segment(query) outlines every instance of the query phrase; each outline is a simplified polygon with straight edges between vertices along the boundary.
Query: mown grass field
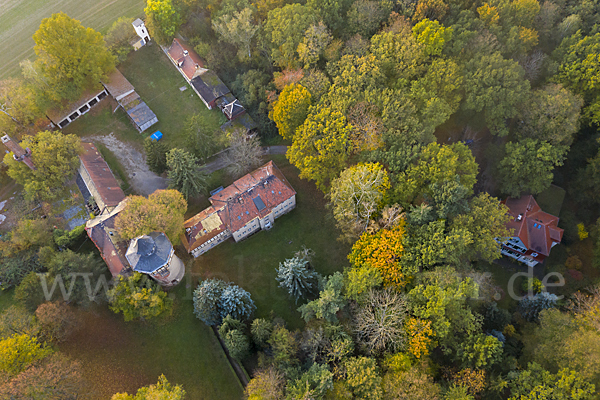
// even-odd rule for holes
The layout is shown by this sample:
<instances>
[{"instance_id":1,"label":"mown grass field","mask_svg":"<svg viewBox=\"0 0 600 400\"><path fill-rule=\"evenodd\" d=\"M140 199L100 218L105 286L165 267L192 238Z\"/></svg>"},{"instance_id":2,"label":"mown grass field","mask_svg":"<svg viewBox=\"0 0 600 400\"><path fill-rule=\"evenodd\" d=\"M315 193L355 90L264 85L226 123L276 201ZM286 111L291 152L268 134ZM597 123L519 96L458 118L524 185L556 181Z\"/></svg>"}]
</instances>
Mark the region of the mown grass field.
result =
<instances>
[{"instance_id":1,"label":"mown grass field","mask_svg":"<svg viewBox=\"0 0 600 400\"><path fill-rule=\"evenodd\" d=\"M84 26L93 28L103 33L110 27L115 20L122 16L133 17L142 16L145 5L145 0L0 0L0 79L13 76L19 75L19 64L23 59L34 58L34 43L32 36L39 27L41 20L61 11L76 19L80 20Z\"/></svg>"}]
</instances>

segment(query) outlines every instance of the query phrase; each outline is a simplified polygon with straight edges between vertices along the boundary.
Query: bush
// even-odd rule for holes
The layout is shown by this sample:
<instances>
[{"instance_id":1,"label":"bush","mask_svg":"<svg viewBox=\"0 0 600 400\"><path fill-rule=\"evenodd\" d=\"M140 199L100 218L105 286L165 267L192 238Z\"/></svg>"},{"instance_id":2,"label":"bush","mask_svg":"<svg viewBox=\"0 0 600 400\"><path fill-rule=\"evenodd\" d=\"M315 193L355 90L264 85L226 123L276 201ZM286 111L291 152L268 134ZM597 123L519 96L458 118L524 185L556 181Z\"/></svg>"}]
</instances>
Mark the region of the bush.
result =
<instances>
[{"instance_id":1,"label":"bush","mask_svg":"<svg viewBox=\"0 0 600 400\"><path fill-rule=\"evenodd\" d=\"M135 319L146 320L165 315L171 315L173 307L173 301L158 285L142 274L135 272L132 277L126 278L119 276L117 280L118 284L108 291L107 295L109 300L111 310L116 313L123 313L125 321L130 321Z\"/></svg>"}]
</instances>

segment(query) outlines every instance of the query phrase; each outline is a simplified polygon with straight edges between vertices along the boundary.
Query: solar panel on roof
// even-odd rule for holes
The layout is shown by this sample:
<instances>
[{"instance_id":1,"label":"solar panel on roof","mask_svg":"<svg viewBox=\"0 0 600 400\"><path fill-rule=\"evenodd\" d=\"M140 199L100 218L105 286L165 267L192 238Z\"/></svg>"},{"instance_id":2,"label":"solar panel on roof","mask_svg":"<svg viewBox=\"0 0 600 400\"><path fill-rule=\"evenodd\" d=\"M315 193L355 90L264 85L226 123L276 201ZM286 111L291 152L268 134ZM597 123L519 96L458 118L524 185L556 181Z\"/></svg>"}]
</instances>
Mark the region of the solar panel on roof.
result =
<instances>
[{"instance_id":1,"label":"solar panel on roof","mask_svg":"<svg viewBox=\"0 0 600 400\"><path fill-rule=\"evenodd\" d=\"M260 211L267 207L266 206L259 194L257 197L253 198L253 201L258 210L259 211Z\"/></svg>"}]
</instances>

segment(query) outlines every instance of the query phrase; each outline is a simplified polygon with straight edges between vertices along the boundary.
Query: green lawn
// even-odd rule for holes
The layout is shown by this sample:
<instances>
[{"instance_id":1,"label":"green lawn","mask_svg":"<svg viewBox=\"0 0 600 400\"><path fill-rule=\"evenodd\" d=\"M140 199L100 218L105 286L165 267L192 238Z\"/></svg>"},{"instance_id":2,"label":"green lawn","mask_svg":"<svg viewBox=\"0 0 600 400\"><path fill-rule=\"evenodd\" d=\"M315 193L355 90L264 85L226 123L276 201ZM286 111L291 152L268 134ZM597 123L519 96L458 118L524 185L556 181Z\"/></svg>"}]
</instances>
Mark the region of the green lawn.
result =
<instances>
[{"instance_id":1,"label":"green lawn","mask_svg":"<svg viewBox=\"0 0 600 400\"><path fill-rule=\"evenodd\" d=\"M201 115L206 127L212 131L218 130L221 125L226 122L226 118L218 109L208 110L203 103L157 44L153 43L149 46L146 46L136 52L131 53L126 61L117 67L135 88L137 92L150 108L158 117L159 122L144 133L149 135L159 129L162 133L164 142L170 147L186 148L183 133L183 129L187 120L193 115L197 114ZM180 91L179 87L186 87L186 91Z\"/></svg>"},{"instance_id":2,"label":"green lawn","mask_svg":"<svg viewBox=\"0 0 600 400\"><path fill-rule=\"evenodd\" d=\"M110 27L115 20L122 16L133 17L142 16L146 1L141 0L7 0L0 3L0 79L19 75L19 63L25 59L34 57L34 43L32 36L39 27L41 20L55 13L62 11L79 20L84 26L93 28L103 33Z\"/></svg>"},{"instance_id":3,"label":"green lawn","mask_svg":"<svg viewBox=\"0 0 600 400\"><path fill-rule=\"evenodd\" d=\"M284 155L271 157L298 193L296 197L297 207L288 214L277 219L271 231L260 231L240 243L236 243L231 240L221 244L195 260L193 264L192 273L196 285L198 278L215 277L234 282L250 292L257 306L256 317L268 317L272 310L276 316L283 317L291 328L298 328L304 325L296 309L300 304L295 304L283 289L279 288L276 279L276 269L281 261L292 256L294 252L300 249L303 245L314 250L316 254L313 261L314 268L323 275L328 275L336 271L341 271L344 266L349 264L346 257L351 247L336 240L339 234L332 220L324 207L326 202L322 193L317 190L313 183L298 179L298 170L287 162Z\"/></svg>"},{"instance_id":4,"label":"green lawn","mask_svg":"<svg viewBox=\"0 0 600 400\"><path fill-rule=\"evenodd\" d=\"M134 393L139 387L155 383L160 374L165 374L170 382L183 385L189 399L242 399L242 389L212 331L194 316L192 302L185 299L185 287L184 283L173 292L179 299L175 315L170 319L159 324L135 322L124 322L122 316L113 314L103 305L83 315L83 329L74 337L60 346L62 351L81 362L89 391L95 399L107 399L117 392L125 392Z\"/></svg>"},{"instance_id":5,"label":"green lawn","mask_svg":"<svg viewBox=\"0 0 600 400\"><path fill-rule=\"evenodd\" d=\"M202 102L162 51L156 43L131 53L126 61L117 67L133 85L138 93L158 118L159 122L141 134L136 131L123 110L119 109L116 113L111 112L118 104L112 100L105 100L95 107L91 111L67 126L63 131L81 136L97 135L107 135L113 132L118 139L132 144L141 151L143 146L143 139L159 129L164 135L162 140L169 148L176 147L185 149L184 128L186 121L195 114L199 114L204 122L207 129L220 132L220 126L227 121L225 117L218 109L208 110ZM184 92L180 91L179 87L188 87Z\"/></svg>"}]
</instances>

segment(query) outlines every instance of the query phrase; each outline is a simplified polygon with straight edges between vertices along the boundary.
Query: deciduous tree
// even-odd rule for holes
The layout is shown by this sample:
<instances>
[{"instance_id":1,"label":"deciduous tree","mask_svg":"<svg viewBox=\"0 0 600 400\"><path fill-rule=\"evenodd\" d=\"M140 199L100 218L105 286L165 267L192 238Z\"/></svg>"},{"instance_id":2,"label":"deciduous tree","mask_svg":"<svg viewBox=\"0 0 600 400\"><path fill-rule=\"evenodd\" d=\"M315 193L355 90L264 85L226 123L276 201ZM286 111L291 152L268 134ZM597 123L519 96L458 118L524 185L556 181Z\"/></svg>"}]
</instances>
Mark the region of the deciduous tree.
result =
<instances>
[{"instance_id":1,"label":"deciduous tree","mask_svg":"<svg viewBox=\"0 0 600 400\"><path fill-rule=\"evenodd\" d=\"M352 34L359 34L366 38L370 38L381 26L381 25L387 18L391 12L390 3L380 2L369 0L355 0L347 13L348 29Z\"/></svg>"},{"instance_id":2,"label":"deciduous tree","mask_svg":"<svg viewBox=\"0 0 600 400\"><path fill-rule=\"evenodd\" d=\"M247 385L245 391L248 400L280 400L284 398L284 383L285 385L284 376L276 369L272 367L257 372Z\"/></svg>"},{"instance_id":3,"label":"deciduous tree","mask_svg":"<svg viewBox=\"0 0 600 400\"><path fill-rule=\"evenodd\" d=\"M33 363L43 359L53 353L52 349L39 343L37 339L26 334L16 334L0 341L0 372L5 373L12 377L20 373L29 367Z\"/></svg>"},{"instance_id":4,"label":"deciduous tree","mask_svg":"<svg viewBox=\"0 0 600 400\"><path fill-rule=\"evenodd\" d=\"M573 139L573 135L578 131L579 127L580 110L583 104L582 99L578 96L574 95L567 90L556 84L550 84L532 92L527 107L522 108L517 129L521 137L536 139L546 141L555 146L566 145L570 145Z\"/></svg>"},{"instance_id":5,"label":"deciduous tree","mask_svg":"<svg viewBox=\"0 0 600 400\"><path fill-rule=\"evenodd\" d=\"M73 399L80 398L84 393L85 389L85 383L79 363L71 360L59 353L54 353L40 362L35 363L28 368L5 383L0 383L0 398L13 399Z\"/></svg>"},{"instance_id":6,"label":"deciduous tree","mask_svg":"<svg viewBox=\"0 0 600 400\"><path fill-rule=\"evenodd\" d=\"M489 129L495 134L503 136L509 133L504 120L514 117L518 112L518 106L527 97L530 87L529 82L524 79L524 70L517 62L509 59L505 59L497 52L489 55L481 54L466 63L464 82L466 94L463 106L465 109L483 113Z\"/></svg>"},{"instance_id":7,"label":"deciduous tree","mask_svg":"<svg viewBox=\"0 0 600 400\"><path fill-rule=\"evenodd\" d=\"M262 159L264 152L260 144L259 139L255 136L251 138L241 131L236 131L230 135L230 148L223 156L223 160L227 165L226 169L229 174L234 177L239 177L257 167L262 163Z\"/></svg>"},{"instance_id":8,"label":"deciduous tree","mask_svg":"<svg viewBox=\"0 0 600 400\"><path fill-rule=\"evenodd\" d=\"M253 38L260 28L260 25L256 24L254 20L252 11L249 7L239 11L234 11L233 14L227 14L222 16L218 19L212 21L213 28L222 40L232 44L238 48L238 58L243 61L252 57L251 52L251 46Z\"/></svg>"},{"instance_id":9,"label":"deciduous tree","mask_svg":"<svg viewBox=\"0 0 600 400\"><path fill-rule=\"evenodd\" d=\"M536 195L549 187L554 177L553 171L554 167L563 165L564 156L568 149L564 146L554 146L546 141L528 138L517 143L507 142L505 149L506 156L500 161L498 168L500 185L503 192L513 197L518 197L524 192L528 192Z\"/></svg>"},{"instance_id":10,"label":"deciduous tree","mask_svg":"<svg viewBox=\"0 0 600 400\"><path fill-rule=\"evenodd\" d=\"M106 293L110 304L110 308L113 312L123 314L125 321L138 320L147 320L165 315L172 314L173 300L167 296L166 292L162 291L158 284L154 283L144 275L136 272L130 278L124 278L119 276L117 284Z\"/></svg>"},{"instance_id":11,"label":"deciduous tree","mask_svg":"<svg viewBox=\"0 0 600 400\"><path fill-rule=\"evenodd\" d=\"M508 210L506 206L501 204L499 200L486 193L482 193L470 200L468 212L457 216L452 223L452 227L467 229L471 234L472 242L466 249L465 255L471 260L481 259L490 262L501 257L500 250L500 245L496 239L501 240L510 236L510 232L506 229L506 224L510 218L508 215Z\"/></svg>"},{"instance_id":12,"label":"deciduous tree","mask_svg":"<svg viewBox=\"0 0 600 400\"><path fill-rule=\"evenodd\" d=\"M302 126L298 127L292 146L288 149L286 156L291 163L300 169L300 178L315 180L318 189L326 191L329 184L345 166L349 155L350 146L349 139L352 127L346 123L346 118L338 111L334 111L329 108L322 108L311 113Z\"/></svg>"},{"instance_id":13,"label":"deciduous tree","mask_svg":"<svg viewBox=\"0 0 600 400\"><path fill-rule=\"evenodd\" d=\"M179 235L183 229L184 214L187 208L187 203L182 194L175 190L157 190L147 198L140 196L129 196L126 207L118 214L115 222L115 226L121 237L125 239L131 239L154 231L163 232L168 236L172 243L179 243Z\"/></svg>"},{"instance_id":14,"label":"deciduous tree","mask_svg":"<svg viewBox=\"0 0 600 400\"><path fill-rule=\"evenodd\" d=\"M401 262L401 258L404 252L404 248L403 243L405 231L404 224L402 223L391 229L382 229L373 234L365 232L353 246L348 258L352 265L357 268L368 266L379 270L383 279L384 286L391 287L403 288L415 271L405 269Z\"/></svg>"},{"instance_id":15,"label":"deciduous tree","mask_svg":"<svg viewBox=\"0 0 600 400\"><path fill-rule=\"evenodd\" d=\"M63 302L47 302L40 305L36 310L35 314L45 335L49 340L59 342L66 340L70 335L74 333L78 326L78 320L71 306Z\"/></svg>"},{"instance_id":16,"label":"deciduous tree","mask_svg":"<svg viewBox=\"0 0 600 400\"><path fill-rule=\"evenodd\" d=\"M344 365L345 371L346 383L348 387L356 397L368 400L378 400L382 399L383 393L381 387L381 378L377 364L375 359L364 357L354 357L347 360Z\"/></svg>"},{"instance_id":17,"label":"deciduous tree","mask_svg":"<svg viewBox=\"0 0 600 400\"><path fill-rule=\"evenodd\" d=\"M0 340L6 339L16 334L25 334L31 337L36 337L40 332L40 325L36 319L36 317L23 308L17 305L11 305L0 314Z\"/></svg>"},{"instance_id":18,"label":"deciduous tree","mask_svg":"<svg viewBox=\"0 0 600 400\"><path fill-rule=\"evenodd\" d=\"M440 56L446 42L449 42L452 38L453 30L451 27L447 28L442 25L436 20L433 21L426 18L416 24L413 28L413 34L427 56Z\"/></svg>"},{"instance_id":19,"label":"deciduous tree","mask_svg":"<svg viewBox=\"0 0 600 400\"><path fill-rule=\"evenodd\" d=\"M458 142L451 145L440 145L436 143L431 143L423 149L414 165L409 166L409 168L397 178L398 183L395 189L402 204L408 205L418 199L421 194L431 195L430 185L435 184L442 185L449 181L453 181L457 175L460 184L468 190L468 194L472 194L472 189L476 181L478 167L470 149L464 144Z\"/></svg>"},{"instance_id":20,"label":"deciduous tree","mask_svg":"<svg viewBox=\"0 0 600 400\"><path fill-rule=\"evenodd\" d=\"M303 67L307 69L316 64L319 60L327 46L330 44L333 38L326 26L321 21L317 24L311 24L304 34L304 37L298 46L297 51L301 62L305 63Z\"/></svg>"},{"instance_id":21,"label":"deciduous tree","mask_svg":"<svg viewBox=\"0 0 600 400\"><path fill-rule=\"evenodd\" d=\"M174 36L182 22L179 12L171 0L147 0L147 4L144 10L146 17L146 24L151 35L161 44L168 44Z\"/></svg>"},{"instance_id":22,"label":"deciduous tree","mask_svg":"<svg viewBox=\"0 0 600 400\"><path fill-rule=\"evenodd\" d=\"M354 239L361 235L366 229L372 216L380 210L383 205L384 198L390 186L388 174L379 163L367 163L353 166L346 169L334 180L329 194L334 218L336 219L338 227L342 232L343 237L350 240Z\"/></svg>"},{"instance_id":23,"label":"deciduous tree","mask_svg":"<svg viewBox=\"0 0 600 400\"><path fill-rule=\"evenodd\" d=\"M315 22L315 11L309 7L297 3L295 4L288 4L280 8L276 8L269 11L265 26L265 30L271 42L271 53L274 63L281 67L292 67L296 64L297 56L296 51L306 31L311 24Z\"/></svg>"},{"instance_id":24,"label":"deciduous tree","mask_svg":"<svg viewBox=\"0 0 600 400\"><path fill-rule=\"evenodd\" d=\"M383 290L371 290L366 298L361 305L356 314L354 323L358 343L364 347L370 354L379 354L385 351L389 351L394 352L404 347L406 339L406 333L403 327L406 316L408 312L406 300L397 290L391 288Z\"/></svg>"},{"instance_id":25,"label":"deciduous tree","mask_svg":"<svg viewBox=\"0 0 600 400\"><path fill-rule=\"evenodd\" d=\"M134 49L130 43L137 35L132 25L134 18L125 17L121 17L115 21L109 29L104 37L107 46L118 62L122 62L126 60L128 54Z\"/></svg>"},{"instance_id":26,"label":"deciduous tree","mask_svg":"<svg viewBox=\"0 0 600 400\"><path fill-rule=\"evenodd\" d=\"M299 84L292 84L286 86L280 94L278 100L274 105L271 117L276 124L280 135L285 139L293 139L297 128L303 124L307 117L311 103L311 95L306 88Z\"/></svg>"},{"instance_id":27,"label":"deciduous tree","mask_svg":"<svg viewBox=\"0 0 600 400\"><path fill-rule=\"evenodd\" d=\"M567 368L562 368L555 375L545 370L538 364L534 363L529 363L527 369L520 372L512 374L510 386L512 397L508 400L520 400L572 398L572 399L589 400L595 398L595 385L589 383L576 372Z\"/></svg>"},{"instance_id":28,"label":"deciduous tree","mask_svg":"<svg viewBox=\"0 0 600 400\"><path fill-rule=\"evenodd\" d=\"M440 387L435 383L430 375L420 370L418 366L414 366L405 371L390 371L384 375L382 384L384 391L384 399L389 400L395 399L416 400L436 400L440 399Z\"/></svg>"},{"instance_id":29,"label":"deciduous tree","mask_svg":"<svg viewBox=\"0 0 600 400\"><path fill-rule=\"evenodd\" d=\"M47 87L42 88L46 96L56 103L65 100L73 101L77 99L84 90L99 85L99 81L114 69L115 60L108 50L100 33L90 28L83 27L80 22L61 12L42 20L39 28L32 37L36 44L34 48L37 58L34 63L35 68L42 74Z\"/></svg>"},{"instance_id":30,"label":"deciduous tree","mask_svg":"<svg viewBox=\"0 0 600 400\"><path fill-rule=\"evenodd\" d=\"M600 81L600 68L598 63L597 56L600 46L600 33L584 36L579 30L577 33L563 41L560 46L553 55L560 63L559 70L553 80L560 83L577 94L583 96L587 107L585 113L591 122L599 123L600 119L600 86L598 82Z\"/></svg>"},{"instance_id":31,"label":"deciduous tree","mask_svg":"<svg viewBox=\"0 0 600 400\"><path fill-rule=\"evenodd\" d=\"M80 163L79 155L82 151L79 137L72 135L64 135L59 132L42 131L33 136L25 136L20 144L24 148L28 148L32 151L31 158L37 170L32 170L22 162L14 160L11 153L4 155L4 162L8 167L7 174L24 187L26 198L30 200L54 200L64 189L64 184L73 177Z\"/></svg>"}]
</instances>

